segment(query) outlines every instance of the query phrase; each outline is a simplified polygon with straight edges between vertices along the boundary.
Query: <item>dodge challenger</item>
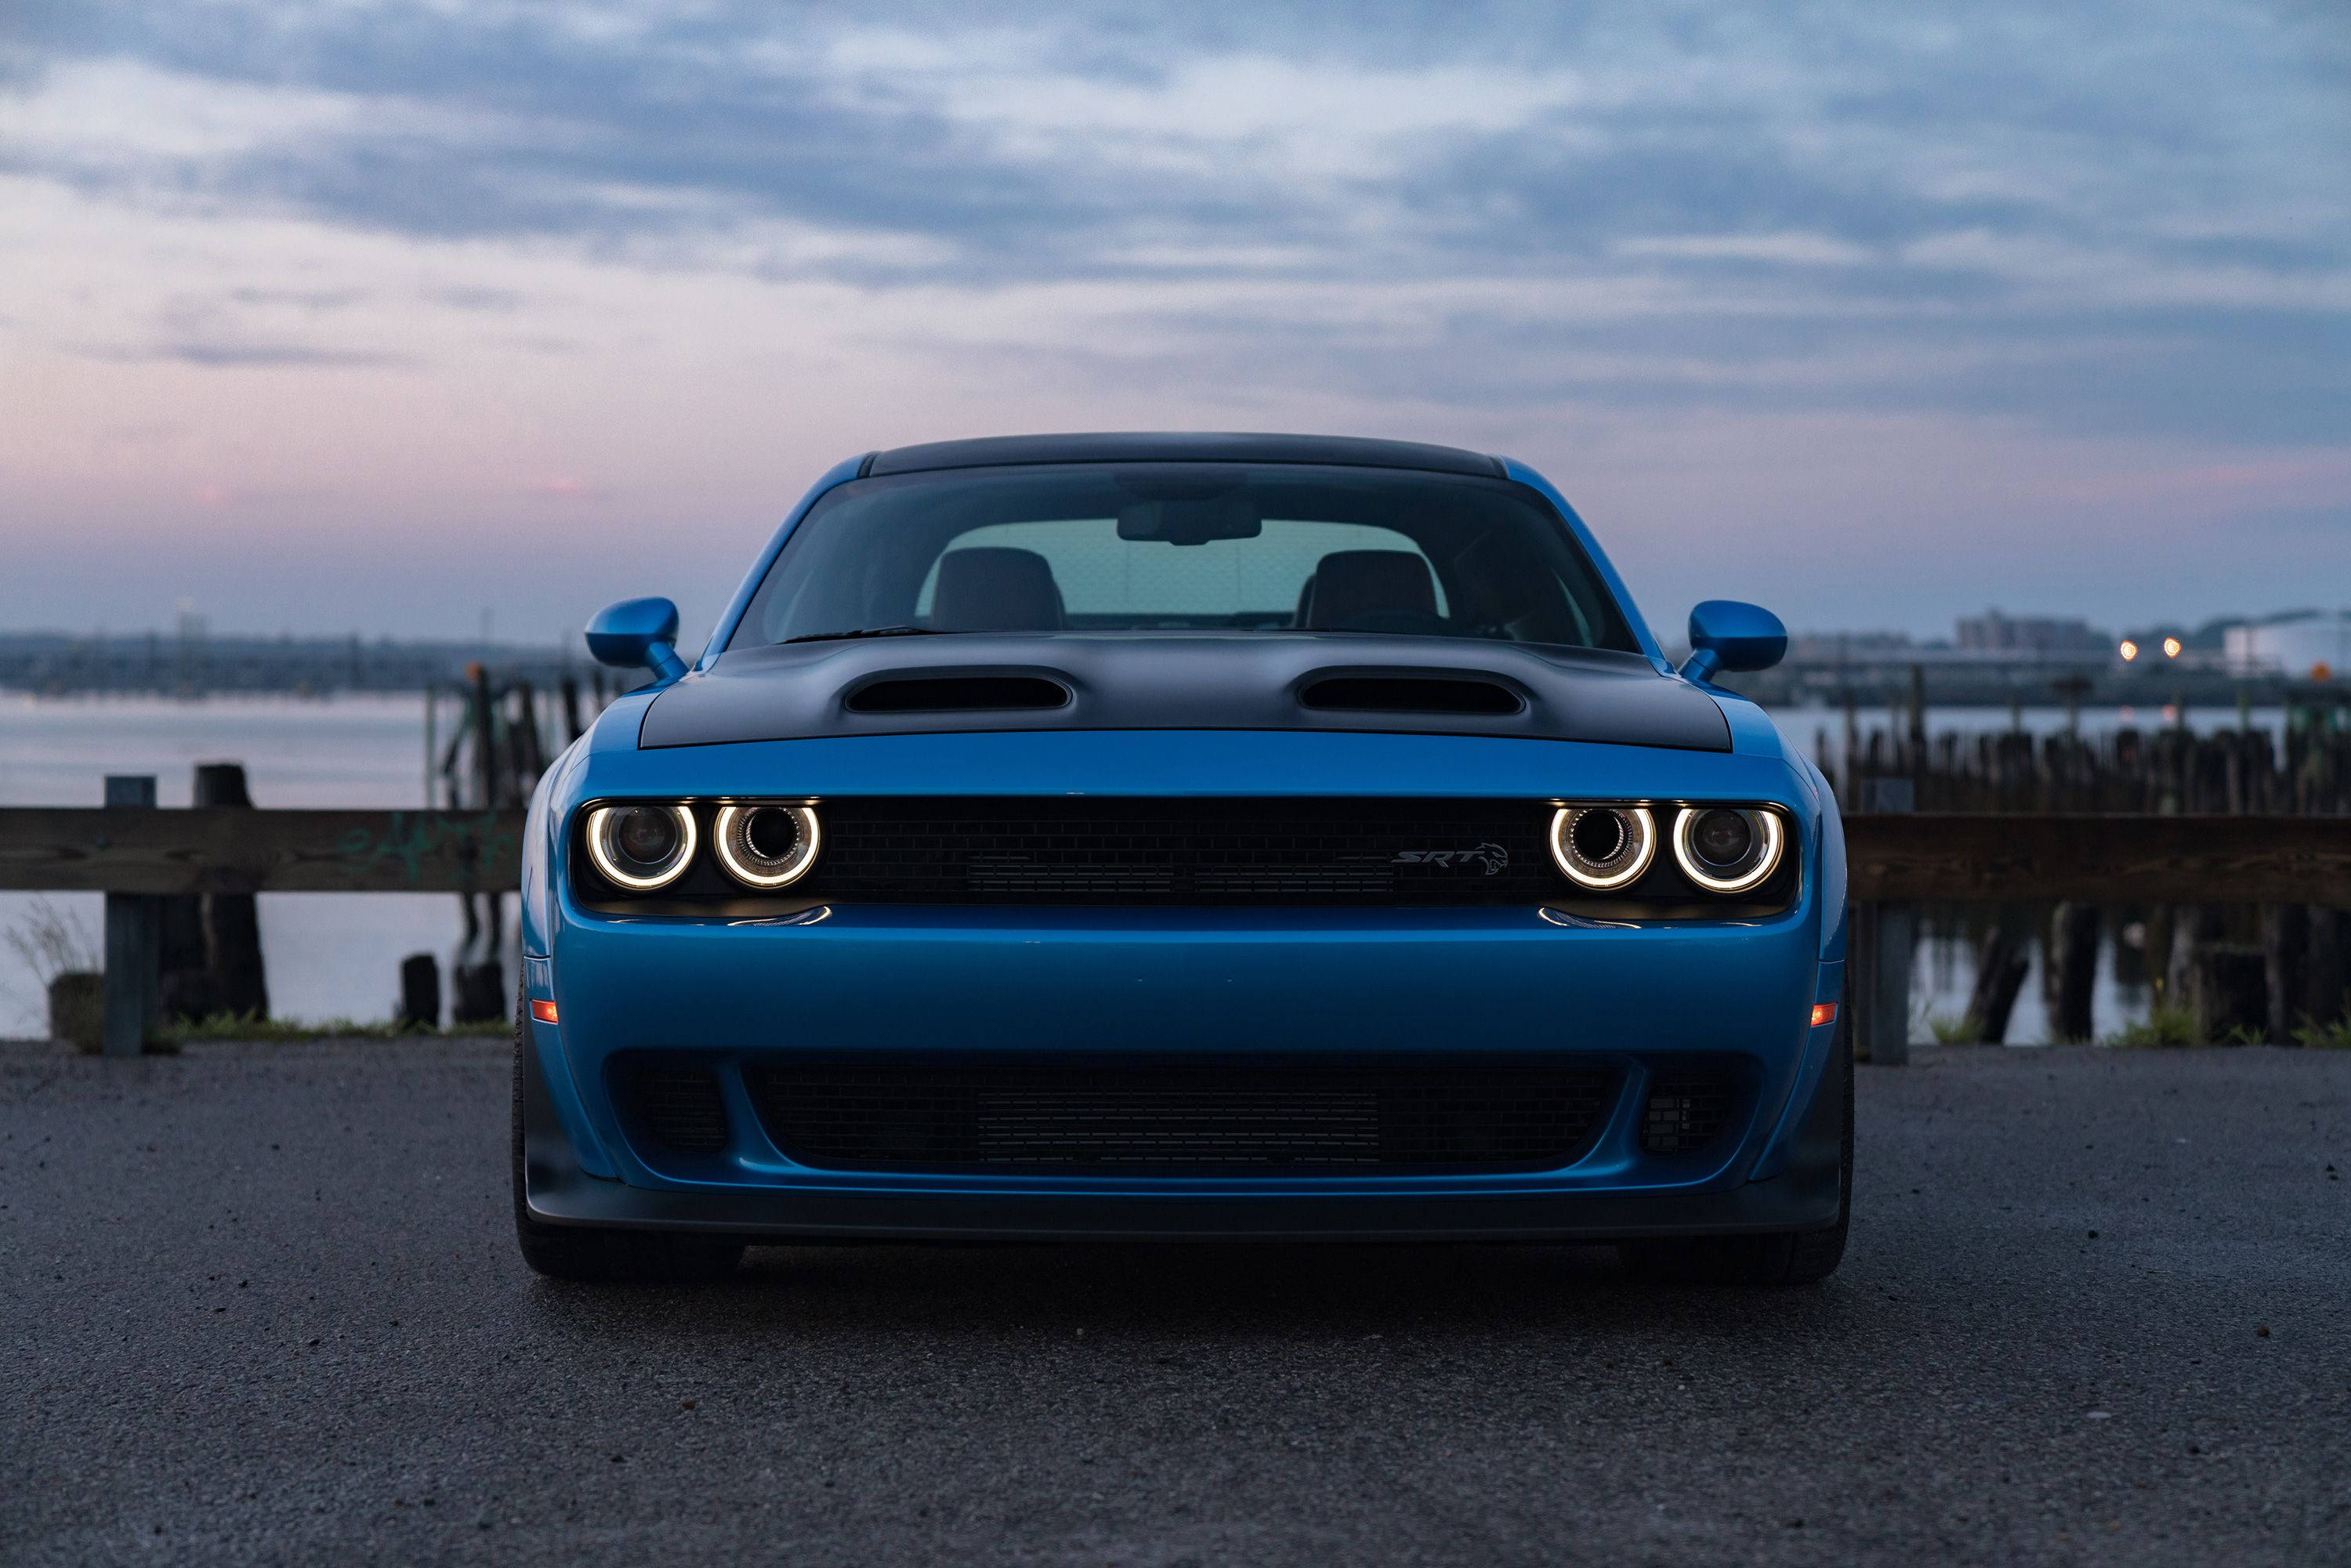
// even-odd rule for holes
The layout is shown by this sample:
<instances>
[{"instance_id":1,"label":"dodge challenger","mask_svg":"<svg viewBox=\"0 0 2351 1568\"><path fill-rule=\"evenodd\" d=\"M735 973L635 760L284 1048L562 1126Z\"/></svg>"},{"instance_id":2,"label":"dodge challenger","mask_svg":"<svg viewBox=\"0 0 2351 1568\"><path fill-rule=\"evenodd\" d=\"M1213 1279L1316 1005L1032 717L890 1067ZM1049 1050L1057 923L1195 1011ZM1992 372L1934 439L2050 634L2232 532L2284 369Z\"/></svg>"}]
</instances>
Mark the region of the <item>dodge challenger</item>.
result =
<instances>
[{"instance_id":1,"label":"dodge challenger","mask_svg":"<svg viewBox=\"0 0 2351 1568\"><path fill-rule=\"evenodd\" d=\"M571 1280L699 1280L733 1270L747 1246L854 1240L1487 1240L1614 1245L1633 1270L1679 1280L1758 1286L1816 1281L1837 1267L1847 1233L1852 1152L1851 1045L1838 1018L1844 939L1843 833L1823 777L1718 675L1776 663L1786 633L1769 612L1727 600L1695 608L1682 662L1669 660L1588 528L1549 481L1521 463L1435 445L1331 437L1154 434L989 438L875 451L824 474L778 528L690 666L668 600L632 599L599 614L587 637L599 660L649 673L544 774L528 818L513 1121L514 1217L528 1265Z\"/></svg>"}]
</instances>

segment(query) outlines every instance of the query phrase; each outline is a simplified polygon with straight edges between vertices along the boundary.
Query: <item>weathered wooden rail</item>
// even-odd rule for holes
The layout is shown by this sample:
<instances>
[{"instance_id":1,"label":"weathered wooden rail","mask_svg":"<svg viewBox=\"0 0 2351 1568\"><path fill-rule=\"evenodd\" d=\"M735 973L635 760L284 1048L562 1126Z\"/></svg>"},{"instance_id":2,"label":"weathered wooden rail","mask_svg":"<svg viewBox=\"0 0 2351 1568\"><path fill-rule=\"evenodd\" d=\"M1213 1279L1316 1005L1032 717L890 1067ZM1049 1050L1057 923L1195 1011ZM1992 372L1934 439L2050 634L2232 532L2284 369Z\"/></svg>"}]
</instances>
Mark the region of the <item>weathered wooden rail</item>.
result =
<instances>
[{"instance_id":1,"label":"weathered wooden rail","mask_svg":"<svg viewBox=\"0 0 2351 1568\"><path fill-rule=\"evenodd\" d=\"M1945 902L2063 900L2095 903L2294 903L2351 906L2351 817L1944 814L1857 814L1845 818L1850 897L1857 901Z\"/></svg>"},{"instance_id":2,"label":"weathered wooden rail","mask_svg":"<svg viewBox=\"0 0 2351 1568\"><path fill-rule=\"evenodd\" d=\"M147 809L131 805L91 809L0 807L0 890L85 891L109 894L109 1038L133 1049L154 1004L139 936L141 902L171 894L325 892L499 893L517 887L525 814L513 809L479 811ZM1917 904L1981 900L2147 905L2259 904L2351 907L2351 817L1872 813L1845 817L1849 884L1865 951L1910 951ZM1857 1038L1878 1061L1900 1061L1907 1030L1907 964L1855 974L1848 989Z\"/></svg>"},{"instance_id":3,"label":"weathered wooden rail","mask_svg":"<svg viewBox=\"0 0 2351 1568\"><path fill-rule=\"evenodd\" d=\"M2351 905L2351 818L2294 817L1876 813L1845 817L1850 896L1857 901L2072 900L2111 903L2280 902ZM129 894L513 891L518 884L524 812L239 809L0 808L0 890L86 891Z\"/></svg>"},{"instance_id":4,"label":"weathered wooden rail","mask_svg":"<svg viewBox=\"0 0 2351 1568\"><path fill-rule=\"evenodd\" d=\"M397 892L453 893L510 891L518 886L524 812L512 809L485 811L306 810L204 808L153 810L103 808L0 808L0 889L94 892L147 895L235 893Z\"/></svg>"}]
</instances>

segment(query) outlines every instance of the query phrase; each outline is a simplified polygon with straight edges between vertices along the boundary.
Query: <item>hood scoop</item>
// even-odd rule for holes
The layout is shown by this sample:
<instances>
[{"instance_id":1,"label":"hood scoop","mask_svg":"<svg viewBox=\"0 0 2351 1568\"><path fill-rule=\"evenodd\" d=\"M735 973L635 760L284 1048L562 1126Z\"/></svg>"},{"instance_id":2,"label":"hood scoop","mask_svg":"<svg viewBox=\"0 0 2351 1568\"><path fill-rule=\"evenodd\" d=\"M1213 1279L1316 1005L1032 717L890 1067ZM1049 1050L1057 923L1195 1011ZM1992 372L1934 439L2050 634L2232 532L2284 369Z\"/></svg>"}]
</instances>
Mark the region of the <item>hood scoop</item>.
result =
<instances>
[{"instance_id":1,"label":"hood scoop","mask_svg":"<svg viewBox=\"0 0 2351 1568\"><path fill-rule=\"evenodd\" d=\"M1505 716L1522 713L1529 704L1519 692L1498 681L1426 672L1360 672L1310 680L1298 693L1301 707L1328 712Z\"/></svg>"},{"instance_id":2,"label":"hood scoop","mask_svg":"<svg viewBox=\"0 0 2351 1568\"><path fill-rule=\"evenodd\" d=\"M847 711L859 714L913 714L1050 710L1067 706L1072 699L1070 689L1054 681L1038 676L995 674L931 674L870 681L852 688L843 699Z\"/></svg>"}]
</instances>

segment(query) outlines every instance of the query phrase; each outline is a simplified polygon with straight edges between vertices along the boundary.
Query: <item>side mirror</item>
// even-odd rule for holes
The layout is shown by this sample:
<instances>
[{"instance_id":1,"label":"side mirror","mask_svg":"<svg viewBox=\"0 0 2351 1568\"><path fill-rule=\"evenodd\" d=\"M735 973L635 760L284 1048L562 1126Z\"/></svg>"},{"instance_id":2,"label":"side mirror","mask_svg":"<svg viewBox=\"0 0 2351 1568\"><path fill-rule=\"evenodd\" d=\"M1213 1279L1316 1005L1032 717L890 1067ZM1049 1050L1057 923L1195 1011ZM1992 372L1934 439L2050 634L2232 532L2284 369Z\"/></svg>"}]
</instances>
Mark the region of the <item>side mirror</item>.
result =
<instances>
[{"instance_id":1,"label":"side mirror","mask_svg":"<svg viewBox=\"0 0 2351 1568\"><path fill-rule=\"evenodd\" d=\"M672 600L655 597L623 601L606 607L592 619L586 631L586 641L592 656L601 664L625 668L649 668L659 682L667 683L685 675L688 668L674 650L679 625L679 612Z\"/></svg>"},{"instance_id":2,"label":"side mirror","mask_svg":"<svg viewBox=\"0 0 2351 1568\"><path fill-rule=\"evenodd\" d=\"M1756 605L1736 601L1704 601L1693 608L1688 618L1688 640L1693 652L1679 672L1691 681L1709 681L1717 673L1762 670L1777 664L1785 655L1788 639L1785 626L1776 616Z\"/></svg>"}]
</instances>

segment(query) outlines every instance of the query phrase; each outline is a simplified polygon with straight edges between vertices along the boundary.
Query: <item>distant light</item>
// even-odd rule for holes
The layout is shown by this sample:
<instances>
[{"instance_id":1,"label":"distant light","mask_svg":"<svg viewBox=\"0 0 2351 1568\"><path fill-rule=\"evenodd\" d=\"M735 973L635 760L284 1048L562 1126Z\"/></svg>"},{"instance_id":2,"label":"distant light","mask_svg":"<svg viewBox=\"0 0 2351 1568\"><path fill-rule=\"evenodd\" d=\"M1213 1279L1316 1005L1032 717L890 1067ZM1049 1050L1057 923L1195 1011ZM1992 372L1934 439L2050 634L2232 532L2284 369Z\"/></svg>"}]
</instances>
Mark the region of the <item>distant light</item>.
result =
<instances>
[{"instance_id":1,"label":"distant light","mask_svg":"<svg viewBox=\"0 0 2351 1568\"><path fill-rule=\"evenodd\" d=\"M2138 644L2133 641L2126 640L2119 644L2119 654L2126 663L2136 659L2139 652Z\"/></svg>"},{"instance_id":2,"label":"distant light","mask_svg":"<svg viewBox=\"0 0 2351 1568\"><path fill-rule=\"evenodd\" d=\"M2177 658L2182 651L2183 645L2179 638L2167 636L2162 643L2163 652L2168 658Z\"/></svg>"}]
</instances>

